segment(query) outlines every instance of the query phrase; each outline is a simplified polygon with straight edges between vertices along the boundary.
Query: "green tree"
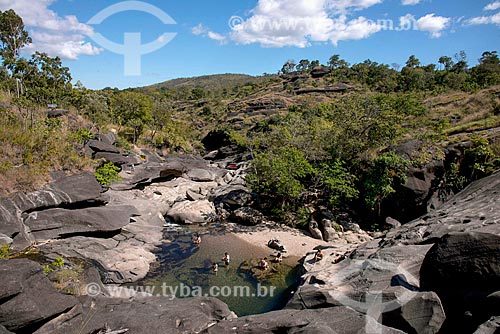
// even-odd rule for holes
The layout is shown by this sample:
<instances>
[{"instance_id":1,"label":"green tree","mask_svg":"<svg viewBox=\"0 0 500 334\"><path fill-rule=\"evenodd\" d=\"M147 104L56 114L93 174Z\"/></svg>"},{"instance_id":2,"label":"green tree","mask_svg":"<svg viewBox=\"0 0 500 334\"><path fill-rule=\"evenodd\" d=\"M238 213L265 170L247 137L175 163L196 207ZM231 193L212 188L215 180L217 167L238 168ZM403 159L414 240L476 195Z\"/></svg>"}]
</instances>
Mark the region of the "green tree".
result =
<instances>
[{"instance_id":1,"label":"green tree","mask_svg":"<svg viewBox=\"0 0 500 334\"><path fill-rule=\"evenodd\" d=\"M262 194L268 194L278 199L280 204L280 209L283 209L286 203L299 197L305 189L303 182L304 178L314 173L314 169L304 156L301 151L290 147L284 147L274 152L267 152L257 153L252 164L253 171L247 175L247 181L252 189Z\"/></svg>"},{"instance_id":2,"label":"green tree","mask_svg":"<svg viewBox=\"0 0 500 334\"><path fill-rule=\"evenodd\" d=\"M349 67L349 63L346 61L340 58L340 55L336 54L329 58L328 64L331 69L333 70L341 68L345 68Z\"/></svg>"},{"instance_id":3,"label":"green tree","mask_svg":"<svg viewBox=\"0 0 500 334\"><path fill-rule=\"evenodd\" d=\"M444 70L449 71L451 70L454 64L452 58L448 56L441 56L438 61L443 67Z\"/></svg>"},{"instance_id":4,"label":"green tree","mask_svg":"<svg viewBox=\"0 0 500 334\"><path fill-rule=\"evenodd\" d=\"M133 143L136 143L143 131L146 124L152 121L152 116L153 104L150 98L143 94L129 91L125 91L119 93L113 97L111 105L112 105L112 112L115 122L121 126L129 126L133 131Z\"/></svg>"},{"instance_id":5,"label":"green tree","mask_svg":"<svg viewBox=\"0 0 500 334\"><path fill-rule=\"evenodd\" d=\"M329 163L323 163L319 166L316 177L328 196L330 205L337 207L346 202L355 199L359 196L359 192L356 187L355 182L357 181L357 177L349 172L349 170L345 167L345 163L340 160L335 160Z\"/></svg>"},{"instance_id":6,"label":"green tree","mask_svg":"<svg viewBox=\"0 0 500 334\"><path fill-rule=\"evenodd\" d=\"M296 66L296 64L295 60L288 60L283 66L280 72L280 73L284 74L288 74L294 71Z\"/></svg>"},{"instance_id":7,"label":"green tree","mask_svg":"<svg viewBox=\"0 0 500 334\"><path fill-rule=\"evenodd\" d=\"M302 72L307 72L309 69L310 65L310 61L306 59L302 59L296 66L297 71Z\"/></svg>"},{"instance_id":8,"label":"green tree","mask_svg":"<svg viewBox=\"0 0 500 334\"><path fill-rule=\"evenodd\" d=\"M16 14L14 10L10 9L3 12L0 11L0 40L1 44L0 51L0 55L2 56L4 65L8 65L13 64L18 57L19 57L20 51L23 47L31 43L32 41L27 32L24 28L24 24L22 18Z\"/></svg>"},{"instance_id":9,"label":"green tree","mask_svg":"<svg viewBox=\"0 0 500 334\"><path fill-rule=\"evenodd\" d=\"M461 73L466 72L468 67L467 58L466 52L462 50L458 53L454 55L454 57L456 61L451 70L456 73Z\"/></svg>"},{"instance_id":10,"label":"green tree","mask_svg":"<svg viewBox=\"0 0 500 334\"><path fill-rule=\"evenodd\" d=\"M414 56L416 55L411 55L407 61L406 62L406 67L412 68L416 68L420 66L420 64L421 64L419 59Z\"/></svg>"},{"instance_id":11,"label":"green tree","mask_svg":"<svg viewBox=\"0 0 500 334\"><path fill-rule=\"evenodd\" d=\"M365 201L368 207L373 208L380 205L382 200L395 192L395 185L406 183L406 175L409 162L400 156L393 152L387 152L378 156L374 161L364 181L365 197Z\"/></svg>"},{"instance_id":12,"label":"green tree","mask_svg":"<svg viewBox=\"0 0 500 334\"><path fill-rule=\"evenodd\" d=\"M485 87L498 84L500 83L500 60L496 51L484 51L479 61L479 65L472 69L472 74L475 80L480 86Z\"/></svg>"}]
</instances>

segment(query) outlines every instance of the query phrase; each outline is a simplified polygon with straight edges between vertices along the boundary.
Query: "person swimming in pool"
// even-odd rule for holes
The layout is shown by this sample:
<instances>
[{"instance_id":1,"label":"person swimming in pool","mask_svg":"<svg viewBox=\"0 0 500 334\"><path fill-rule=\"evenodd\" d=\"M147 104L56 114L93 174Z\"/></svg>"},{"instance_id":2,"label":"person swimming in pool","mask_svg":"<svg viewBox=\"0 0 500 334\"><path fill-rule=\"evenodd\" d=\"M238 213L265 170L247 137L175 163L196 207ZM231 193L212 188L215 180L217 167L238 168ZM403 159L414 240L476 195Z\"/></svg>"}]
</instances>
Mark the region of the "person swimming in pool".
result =
<instances>
[{"instance_id":1,"label":"person swimming in pool","mask_svg":"<svg viewBox=\"0 0 500 334\"><path fill-rule=\"evenodd\" d=\"M278 263L282 263L283 259L283 256L281 252L278 252L278 253L275 258L275 261Z\"/></svg>"},{"instance_id":2,"label":"person swimming in pool","mask_svg":"<svg viewBox=\"0 0 500 334\"><path fill-rule=\"evenodd\" d=\"M223 258L222 257L222 261L226 264L224 265L229 266L230 262L230 256L227 251L226 253L225 251L225 254Z\"/></svg>"},{"instance_id":3,"label":"person swimming in pool","mask_svg":"<svg viewBox=\"0 0 500 334\"><path fill-rule=\"evenodd\" d=\"M193 244L197 245L201 244L201 236L199 235L194 235L192 239Z\"/></svg>"}]
</instances>

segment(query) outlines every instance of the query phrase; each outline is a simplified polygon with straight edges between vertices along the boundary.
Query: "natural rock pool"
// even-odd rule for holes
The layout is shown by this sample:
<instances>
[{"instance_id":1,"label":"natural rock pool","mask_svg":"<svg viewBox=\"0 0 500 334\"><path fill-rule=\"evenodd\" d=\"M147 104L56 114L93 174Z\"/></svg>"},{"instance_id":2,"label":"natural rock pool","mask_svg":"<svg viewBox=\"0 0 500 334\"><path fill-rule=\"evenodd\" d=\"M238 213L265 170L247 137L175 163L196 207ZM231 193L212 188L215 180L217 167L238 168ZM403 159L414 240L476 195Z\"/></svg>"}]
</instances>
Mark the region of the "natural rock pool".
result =
<instances>
[{"instance_id":1,"label":"natural rock pool","mask_svg":"<svg viewBox=\"0 0 500 334\"><path fill-rule=\"evenodd\" d=\"M269 248L252 245L231 233L225 233L223 229L192 227L177 227L173 225L165 234L166 242L157 253L158 262L145 279L137 284L143 286L154 286L156 291L164 291L175 294L178 298L203 295L216 297L228 304L229 308L239 316L262 313L282 308L286 303L298 282L299 274L298 258L284 258L283 263L279 264L269 261L270 267L264 275L257 269L257 263L259 259L266 257L271 260L276 252ZM192 244L192 236L197 233L201 235L202 241L200 245ZM225 252L229 253L231 257L231 263L227 267L222 260ZM219 266L217 274L212 269L212 265L215 261ZM256 271L260 274L258 281L254 276Z\"/></svg>"}]
</instances>

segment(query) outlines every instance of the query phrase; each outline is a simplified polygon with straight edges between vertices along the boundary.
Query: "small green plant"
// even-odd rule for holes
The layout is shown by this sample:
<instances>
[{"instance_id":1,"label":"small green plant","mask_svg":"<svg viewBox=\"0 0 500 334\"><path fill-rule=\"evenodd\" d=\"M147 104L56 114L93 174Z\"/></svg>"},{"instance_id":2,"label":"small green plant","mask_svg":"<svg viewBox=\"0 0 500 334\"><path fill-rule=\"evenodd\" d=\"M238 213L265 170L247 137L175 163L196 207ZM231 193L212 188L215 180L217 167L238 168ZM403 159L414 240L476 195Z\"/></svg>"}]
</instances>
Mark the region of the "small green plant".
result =
<instances>
[{"instance_id":1,"label":"small green plant","mask_svg":"<svg viewBox=\"0 0 500 334\"><path fill-rule=\"evenodd\" d=\"M7 244L4 244L0 246L0 259L6 259L10 257L11 255L11 245Z\"/></svg>"},{"instance_id":2,"label":"small green plant","mask_svg":"<svg viewBox=\"0 0 500 334\"><path fill-rule=\"evenodd\" d=\"M62 257L58 257L52 262L52 266L56 268L61 268L63 267L65 263L63 258Z\"/></svg>"},{"instance_id":3,"label":"small green plant","mask_svg":"<svg viewBox=\"0 0 500 334\"><path fill-rule=\"evenodd\" d=\"M45 275L49 275L50 274L54 271L50 265L47 264L43 266L43 271Z\"/></svg>"},{"instance_id":4,"label":"small green plant","mask_svg":"<svg viewBox=\"0 0 500 334\"><path fill-rule=\"evenodd\" d=\"M94 135L89 129L85 128L79 128L74 134L75 141L82 144L85 144L90 140L94 138Z\"/></svg>"},{"instance_id":5,"label":"small green plant","mask_svg":"<svg viewBox=\"0 0 500 334\"><path fill-rule=\"evenodd\" d=\"M121 180L121 177L119 175L120 168L116 166L111 162L109 162L98 168L97 169L95 173L96 178L99 183L106 186L112 183L112 182L116 182Z\"/></svg>"}]
</instances>

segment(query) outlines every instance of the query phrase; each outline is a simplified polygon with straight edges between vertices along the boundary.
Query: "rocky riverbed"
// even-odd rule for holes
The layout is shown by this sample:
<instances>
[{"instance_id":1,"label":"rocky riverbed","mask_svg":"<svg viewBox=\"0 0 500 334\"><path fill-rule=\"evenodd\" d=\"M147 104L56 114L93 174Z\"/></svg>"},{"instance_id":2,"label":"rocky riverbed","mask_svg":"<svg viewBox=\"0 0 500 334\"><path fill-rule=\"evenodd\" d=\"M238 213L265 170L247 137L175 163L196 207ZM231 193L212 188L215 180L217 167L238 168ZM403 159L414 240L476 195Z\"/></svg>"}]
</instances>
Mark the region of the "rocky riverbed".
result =
<instances>
[{"instance_id":1,"label":"rocky riverbed","mask_svg":"<svg viewBox=\"0 0 500 334\"><path fill-rule=\"evenodd\" d=\"M256 197L244 186L244 164L239 164L235 170L226 169L227 161L207 161L194 156L162 157L143 151L142 157L130 156L114 148L112 141L104 137L88 146L97 154L121 164L123 181L103 190L91 173L60 177L40 191L0 199L0 245L11 245L7 252L8 260L0 260L0 333L241 333L495 333L500 323L500 173L477 181L437 209L414 221L381 234L375 239L352 224L336 230L328 219L310 225L310 232L323 239L313 239L308 234L269 223L252 207ZM214 298L202 297L174 300L165 297L137 296L127 299L111 297L105 286L139 281L147 275L156 260L155 253L163 242L164 218L184 224L210 224L216 221L234 221L226 226L227 231L267 251L266 241L276 236L287 246L290 255L303 257L304 274L301 285L284 309L264 314L236 318L226 304ZM85 289L62 290L53 284L53 275L41 264L64 258L63 270L80 266L78 281L80 289L89 283L99 287L100 294L88 296ZM318 262L313 261L314 250L323 248L324 258Z\"/></svg>"}]
</instances>

